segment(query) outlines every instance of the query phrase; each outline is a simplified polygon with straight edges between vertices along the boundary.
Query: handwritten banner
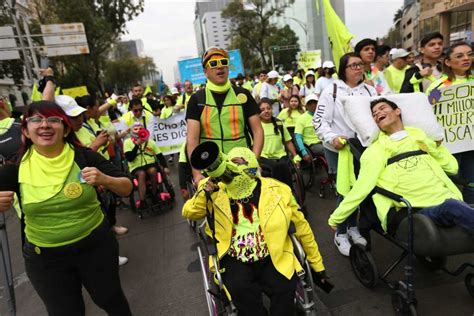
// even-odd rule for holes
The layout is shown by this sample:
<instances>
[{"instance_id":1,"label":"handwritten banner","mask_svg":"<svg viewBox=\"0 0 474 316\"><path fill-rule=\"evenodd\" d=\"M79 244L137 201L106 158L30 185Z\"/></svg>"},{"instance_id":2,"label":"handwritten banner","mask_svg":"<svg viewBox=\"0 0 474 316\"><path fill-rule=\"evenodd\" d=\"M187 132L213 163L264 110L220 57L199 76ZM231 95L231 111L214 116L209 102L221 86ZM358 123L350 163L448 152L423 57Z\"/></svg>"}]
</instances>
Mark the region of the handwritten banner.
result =
<instances>
[{"instance_id":1,"label":"handwritten banner","mask_svg":"<svg viewBox=\"0 0 474 316\"><path fill-rule=\"evenodd\" d=\"M473 140L474 132L474 104L473 100L474 90L474 80L465 83L434 89L429 95L429 100L434 107L434 111L439 124L444 128L444 145L449 149L451 153L457 153L474 150L474 144Z\"/></svg>"}]
</instances>

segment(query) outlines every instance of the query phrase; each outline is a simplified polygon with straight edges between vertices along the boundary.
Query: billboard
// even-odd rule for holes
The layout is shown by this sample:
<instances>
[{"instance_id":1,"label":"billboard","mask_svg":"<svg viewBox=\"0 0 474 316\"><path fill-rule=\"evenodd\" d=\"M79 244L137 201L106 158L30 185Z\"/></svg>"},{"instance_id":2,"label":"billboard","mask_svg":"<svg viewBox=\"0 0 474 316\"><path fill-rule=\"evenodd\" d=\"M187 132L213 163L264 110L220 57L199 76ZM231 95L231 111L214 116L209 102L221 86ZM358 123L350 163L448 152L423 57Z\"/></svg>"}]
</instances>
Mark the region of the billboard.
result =
<instances>
[{"instance_id":1,"label":"billboard","mask_svg":"<svg viewBox=\"0 0 474 316\"><path fill-rule=\"evenodd\" d=\"M181 81L190 80L194 84L202 84L206 83L206 77L205 77L201 63L201 59L199 56L195 58L187 59L178 61L178 65ZM240 50L230 50L229 53L230 61L229 74L229 78L235 78L240 73L244 75L244 69L240 52Z\"/></svg>"},{"instance_id":2,"label":"billboard","mask_svg":"<svg viewBox=\"0 0 474 316\"><path fill-rule=\"evenodd\" d=\"M57 24L41 25L44 43L46 47L46 52L48 57L70 55L89 54L89 49L83 23L69 23L67 24Z\"/></svg>"}]
</instances>

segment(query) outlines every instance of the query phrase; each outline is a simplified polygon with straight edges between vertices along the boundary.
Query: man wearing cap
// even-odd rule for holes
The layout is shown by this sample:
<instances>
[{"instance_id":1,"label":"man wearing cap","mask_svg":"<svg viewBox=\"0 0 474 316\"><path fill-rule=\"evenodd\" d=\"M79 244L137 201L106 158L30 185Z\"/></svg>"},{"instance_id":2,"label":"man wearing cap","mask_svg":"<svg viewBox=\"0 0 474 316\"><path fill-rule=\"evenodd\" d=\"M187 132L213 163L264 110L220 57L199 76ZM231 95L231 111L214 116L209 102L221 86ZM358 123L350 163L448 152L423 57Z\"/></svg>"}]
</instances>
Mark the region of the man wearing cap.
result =
<instances>
[{"instance_id":1,"label":"man wearing cap","mask_svg":"<svg viewBox=\"0 0 474 316\"><path fill-rule=\"evenodd\" d=\"M335 73L335 66L333 62L331 61L324 61L322 65L324 75L318 78L316 82L315 89L315 94L319 97L322 91L328 86L334 83L335 78L334 80L333 76Z\"/></svg>"},{"instance_id":2,"label":"man wearing cap","mask_svg":"<svg viewBox=\"0 0 474 316\"><path fill-rule=\"evenodd\" d=\"M273 70L267 73L267 80L262 85L259 96L261 100L265 98L270 100L272 105L272 111L274 116L277 116L280 112L280 106L279 99L280 97L279 92L279 88L276 83L277 83L279 76L278 71Z\"/></svg>"},{"instance_id":3,"label":"man wearing cap","mask_svg":"<svg viewBox=\"0 0 474 316\"><path fill-rule=\"evenodd\" d=\"M280 91L280 100L284 108L289 108L289 100L292 95L299 95L299 90L297 86L293 84L293 78L290 74L286 74L283 78L283 82L284 86Z\"/></svg>"},{"instance_id":4,"label":"man wearing cap","mask_svg":"<svg viewBox=\"0 0 474 316\"><path fill-rule=\"evenodd\" d=\"M202 56L202 63L205 74L208 80L205 88L192 95L189 101L186 113L187 127L187 152L189 156L198 144L204 141L214 141L225 154L235 147L249 147L259 158L263 144L263 132L259 115L260 111L257 104L249 92L244 88L232 86L228 78L229 74L229 54L223 49L213 47L208 49ZM198 170L193 170L193 176L196 181L203 177Z\"/></svg>"},{"instance_id":5,"label":"man wearing cap","mask_svg":"<svg viewBox=\"0 0 474 316\"><path fill-rule=\"evenodd\" d=\"M391 90L395 93L399 93L405 76L405 72L407 68L408 63L407 58L409 54L405 49L400 48L392 53L392 64L384 71L384 76Z\"/></svg>"}]
</instances>

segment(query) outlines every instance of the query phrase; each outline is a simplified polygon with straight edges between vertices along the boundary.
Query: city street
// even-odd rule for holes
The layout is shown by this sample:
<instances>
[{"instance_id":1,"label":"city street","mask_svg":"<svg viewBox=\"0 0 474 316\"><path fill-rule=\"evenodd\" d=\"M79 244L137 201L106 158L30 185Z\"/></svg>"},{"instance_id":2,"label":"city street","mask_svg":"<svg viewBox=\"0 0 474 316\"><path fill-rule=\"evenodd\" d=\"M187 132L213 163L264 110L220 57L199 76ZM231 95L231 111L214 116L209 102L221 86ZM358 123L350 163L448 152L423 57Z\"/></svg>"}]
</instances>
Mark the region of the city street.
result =
<instances>
[{"instance_id":1,"label":"city street","mask_svg":"<svg viewBox=\"0 0 474 316\"><path fill-rule=\"evenodd\" d=\"M197 256L195 249L197 238L181 215L181 198L178 197L175 207L171 210L155 217L140 219L128 209L118 209L118 224L129 227L129 233L119 239L121 255L129 257L129 263L120 268L122 284L134 315L207 315L207 310L201 278L196 260ZM318 184L312 188L307 198L309 219L319 245L328 274L335 285L333 292L328 295L318 290L320 301L320 315L394 315L391 304L390 291L384 284L380 284L373 290L366 289L357 280L352 272L349 260L339 254L333 243L333 234L327 225L328 215L335 205L334 195L330 194L323 200L316 195L319 190ZM440 272L433 273L416 264L416 281L419 315L474 315L474 300L467 292L464 286L463 276L454 278ZM9 212L7 223L12 259L18 315L46 315L45 308L24 274L24 264L21 255L19 224L14 214ZM381 272L398 254L398 250L383 239L373 234L374 258ZM87 315L104 315L85 293ZM448 266L452 268L463 261L474 259L471 254L448 259ZM4 296L2 291L1 306L1 315L8 315ZM172 169L176 191L179 195L176 164ZM393 281L402 274L403 266L399 266L391 277Z\"/></svg>"}]
</instances>

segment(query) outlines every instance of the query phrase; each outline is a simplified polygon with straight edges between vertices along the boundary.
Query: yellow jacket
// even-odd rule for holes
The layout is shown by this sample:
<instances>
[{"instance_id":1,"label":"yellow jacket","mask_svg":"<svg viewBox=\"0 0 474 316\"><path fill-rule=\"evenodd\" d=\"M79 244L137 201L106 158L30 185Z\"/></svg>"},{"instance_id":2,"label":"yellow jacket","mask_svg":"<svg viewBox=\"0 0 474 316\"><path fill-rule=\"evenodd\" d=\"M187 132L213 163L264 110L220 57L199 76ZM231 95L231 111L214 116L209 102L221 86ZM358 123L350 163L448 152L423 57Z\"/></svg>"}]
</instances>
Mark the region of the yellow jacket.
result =
<instances>
[{"instance_id":1,"label":"yellow jacket","mask_svg":"<svg viewBox=\"0 0 474 316\"><path fill-rule=\"evenodd\" d=\"M293 251L293 245L288 233L290 222L293 222L296 228L296 236L301 243L306 253L308 261L313 269L317 272L325 270L321 256L311 228L298 207L289 187L275 180L261 177L261 190L258 208L258 214L272 262L277 270L288 279L292 277L295 271L302 271L301 266ZM215 223L218 257L222 258L229 250L231 243L231 235L233 223L229 199L225 191L225 184L219 183L219 190L211 195L214 206L215 216ZM200 182L198 190L194 197L186 202L183 207L182 215L187 218L198 221L206 216L206 198L203 188L208 179L204 179Z\"/></svg>"}]
</instances>

